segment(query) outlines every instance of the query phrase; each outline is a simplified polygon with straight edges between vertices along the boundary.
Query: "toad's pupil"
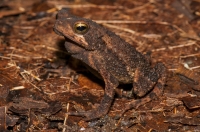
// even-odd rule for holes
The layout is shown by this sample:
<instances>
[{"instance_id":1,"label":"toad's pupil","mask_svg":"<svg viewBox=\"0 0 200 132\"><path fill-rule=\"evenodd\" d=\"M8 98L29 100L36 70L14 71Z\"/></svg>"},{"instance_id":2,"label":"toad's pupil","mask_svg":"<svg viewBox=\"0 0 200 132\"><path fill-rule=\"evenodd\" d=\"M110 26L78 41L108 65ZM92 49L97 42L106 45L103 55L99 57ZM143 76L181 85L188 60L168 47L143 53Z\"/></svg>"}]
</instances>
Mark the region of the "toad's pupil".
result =
<instances>
[{"instance_id":1,"label":"toad's pupil","mask_svg":"<svg viewBox=\"0 0 200 132\"><path fill-rule=\"evenodd\" d=\"M86 30L87 27L85 26L77 26L77 30L79 31L83 31Z\"/></svg>"}]
</instances>

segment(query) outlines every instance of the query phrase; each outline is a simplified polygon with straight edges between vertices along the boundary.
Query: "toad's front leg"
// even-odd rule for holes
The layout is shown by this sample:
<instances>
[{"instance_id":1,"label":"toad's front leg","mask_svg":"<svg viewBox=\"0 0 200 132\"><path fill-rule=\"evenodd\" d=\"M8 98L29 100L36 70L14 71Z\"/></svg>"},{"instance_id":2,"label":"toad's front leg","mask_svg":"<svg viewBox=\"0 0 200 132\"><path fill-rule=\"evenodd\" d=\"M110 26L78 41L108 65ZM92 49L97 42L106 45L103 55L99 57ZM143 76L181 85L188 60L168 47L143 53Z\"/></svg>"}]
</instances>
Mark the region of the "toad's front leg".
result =
<instances>
[{"instance_id":1,"label":"toad's front leg","mask_svg":"<svg viewBox=\"0 0 200 132\"><path fill-rule=\"evenodd\" d=\"M96 108L96 109L88 111L82 112L70 112L67 114L72 115L83 116L87 118L85 119L83 119L87 121L90 120L94 119L99 118L107 114L109 110L114 97L115 91L115 89L119 84L116 78L115 78L108 72L107 71L104 66L98 65L98 68L101 75L105 83L105 90L104 95L99 106L99 107Z\"/></svg>"}]
</instances>

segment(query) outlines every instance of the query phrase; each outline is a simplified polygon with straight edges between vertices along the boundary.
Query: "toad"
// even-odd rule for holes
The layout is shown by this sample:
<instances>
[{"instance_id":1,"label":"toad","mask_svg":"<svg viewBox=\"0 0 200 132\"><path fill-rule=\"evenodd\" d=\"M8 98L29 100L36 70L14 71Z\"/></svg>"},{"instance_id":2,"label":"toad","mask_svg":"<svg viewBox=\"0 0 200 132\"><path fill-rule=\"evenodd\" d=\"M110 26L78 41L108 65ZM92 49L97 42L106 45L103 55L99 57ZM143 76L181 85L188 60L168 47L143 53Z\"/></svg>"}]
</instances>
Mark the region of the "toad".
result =
<instances>
[{"instance_id":1,"label":"toad","mask_svg":"<svg viewBox=\"0 0 200 132\"><path fill-rule=\"evenodd\" d=\"M136 50L133 46L122 39L114 33L105 28L93 21L85 18L83 18L70 14L68 10L63 9L58 12L56 21L54 27L54 31L59 35L64 36L65 40L65 47L67 51L71 54L71 56L80 60L96 71L101 77L105 83L105 91L99 106L95 109L89 111L81 112L69 112L69 115L85 116L87 121L88 120L99 118L107 114L114 98L115 90L120 83L125 84L133 84L132 92L141 98L137 101L132 101L127 108L135 107L139 104L136 103L142 102L142 98L144 97L148 100L154 97L160 95L157 93L162 93L165 84L166 76L166 68L163 63L158 63L152 66L149 55L146 54L144 55Z\"/></svg>"}]
</instances>

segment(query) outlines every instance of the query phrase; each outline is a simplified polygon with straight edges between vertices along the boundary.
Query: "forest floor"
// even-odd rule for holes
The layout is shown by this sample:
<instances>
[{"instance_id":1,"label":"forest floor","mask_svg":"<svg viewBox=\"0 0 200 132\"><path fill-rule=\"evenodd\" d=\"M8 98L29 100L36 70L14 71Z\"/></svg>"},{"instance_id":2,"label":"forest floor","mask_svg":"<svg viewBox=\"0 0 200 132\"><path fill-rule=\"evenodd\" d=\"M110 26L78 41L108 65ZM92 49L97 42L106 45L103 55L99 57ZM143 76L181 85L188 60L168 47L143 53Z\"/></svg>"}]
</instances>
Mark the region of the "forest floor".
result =
<instances>
[{"instance_id":1,"label":"forest floor","mask_svg":"<svg viewBox=\"0 0 200 132\"><path fill-rule=\"evenodd\" d=\"M101 131L106 132L122 132L179 131L200 131L200 0L194 0L119 0L33 0L1 0L0 7L0 96L0 131L37 131L48 132L67 131L74 132L78 131L95 132ZM146 53L151 51L151 58L152 64L159 62L164 63L168 70L167 82L162 96L143 105L137 108L128 110L122 115L119 113L125 108L125 104L133 100L137 100L137 97L127 97L122 90L126 89L129 94L129 86L120 86L116 91L116 95L108 114L102 118L90 121L84 121L84 117L73 116L67 115L67 112L74 111L90 110L98 106L104 93L104 82L92 75L84 66L81 62L71 57L64 48L64 38L56 34L53 30L57 12L63 8L67 8L72 14L91 19L114 32L135 47L139 52Z\"/></svg>"}]
</instances>

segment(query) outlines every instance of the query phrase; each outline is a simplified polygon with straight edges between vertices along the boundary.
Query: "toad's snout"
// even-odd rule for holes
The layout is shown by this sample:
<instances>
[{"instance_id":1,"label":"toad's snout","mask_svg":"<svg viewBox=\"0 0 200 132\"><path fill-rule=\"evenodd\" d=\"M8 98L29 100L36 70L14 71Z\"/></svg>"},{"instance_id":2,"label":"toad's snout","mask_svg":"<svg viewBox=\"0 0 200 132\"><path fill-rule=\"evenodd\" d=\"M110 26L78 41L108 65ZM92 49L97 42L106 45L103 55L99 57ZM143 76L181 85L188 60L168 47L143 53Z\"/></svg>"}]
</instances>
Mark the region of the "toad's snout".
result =
<instances>
[{"instance_id":1,"label":"toad's snout","mask_svg":"<svg viewBox=\"0 0 200 132\"><path fill-rule=\"evenodd\" d=\"M58 20L57 19L53 28L53 31L57 34L61 36L63 35L61 31L62 23L62 22Z\"/></svg>"}]
</instances>

